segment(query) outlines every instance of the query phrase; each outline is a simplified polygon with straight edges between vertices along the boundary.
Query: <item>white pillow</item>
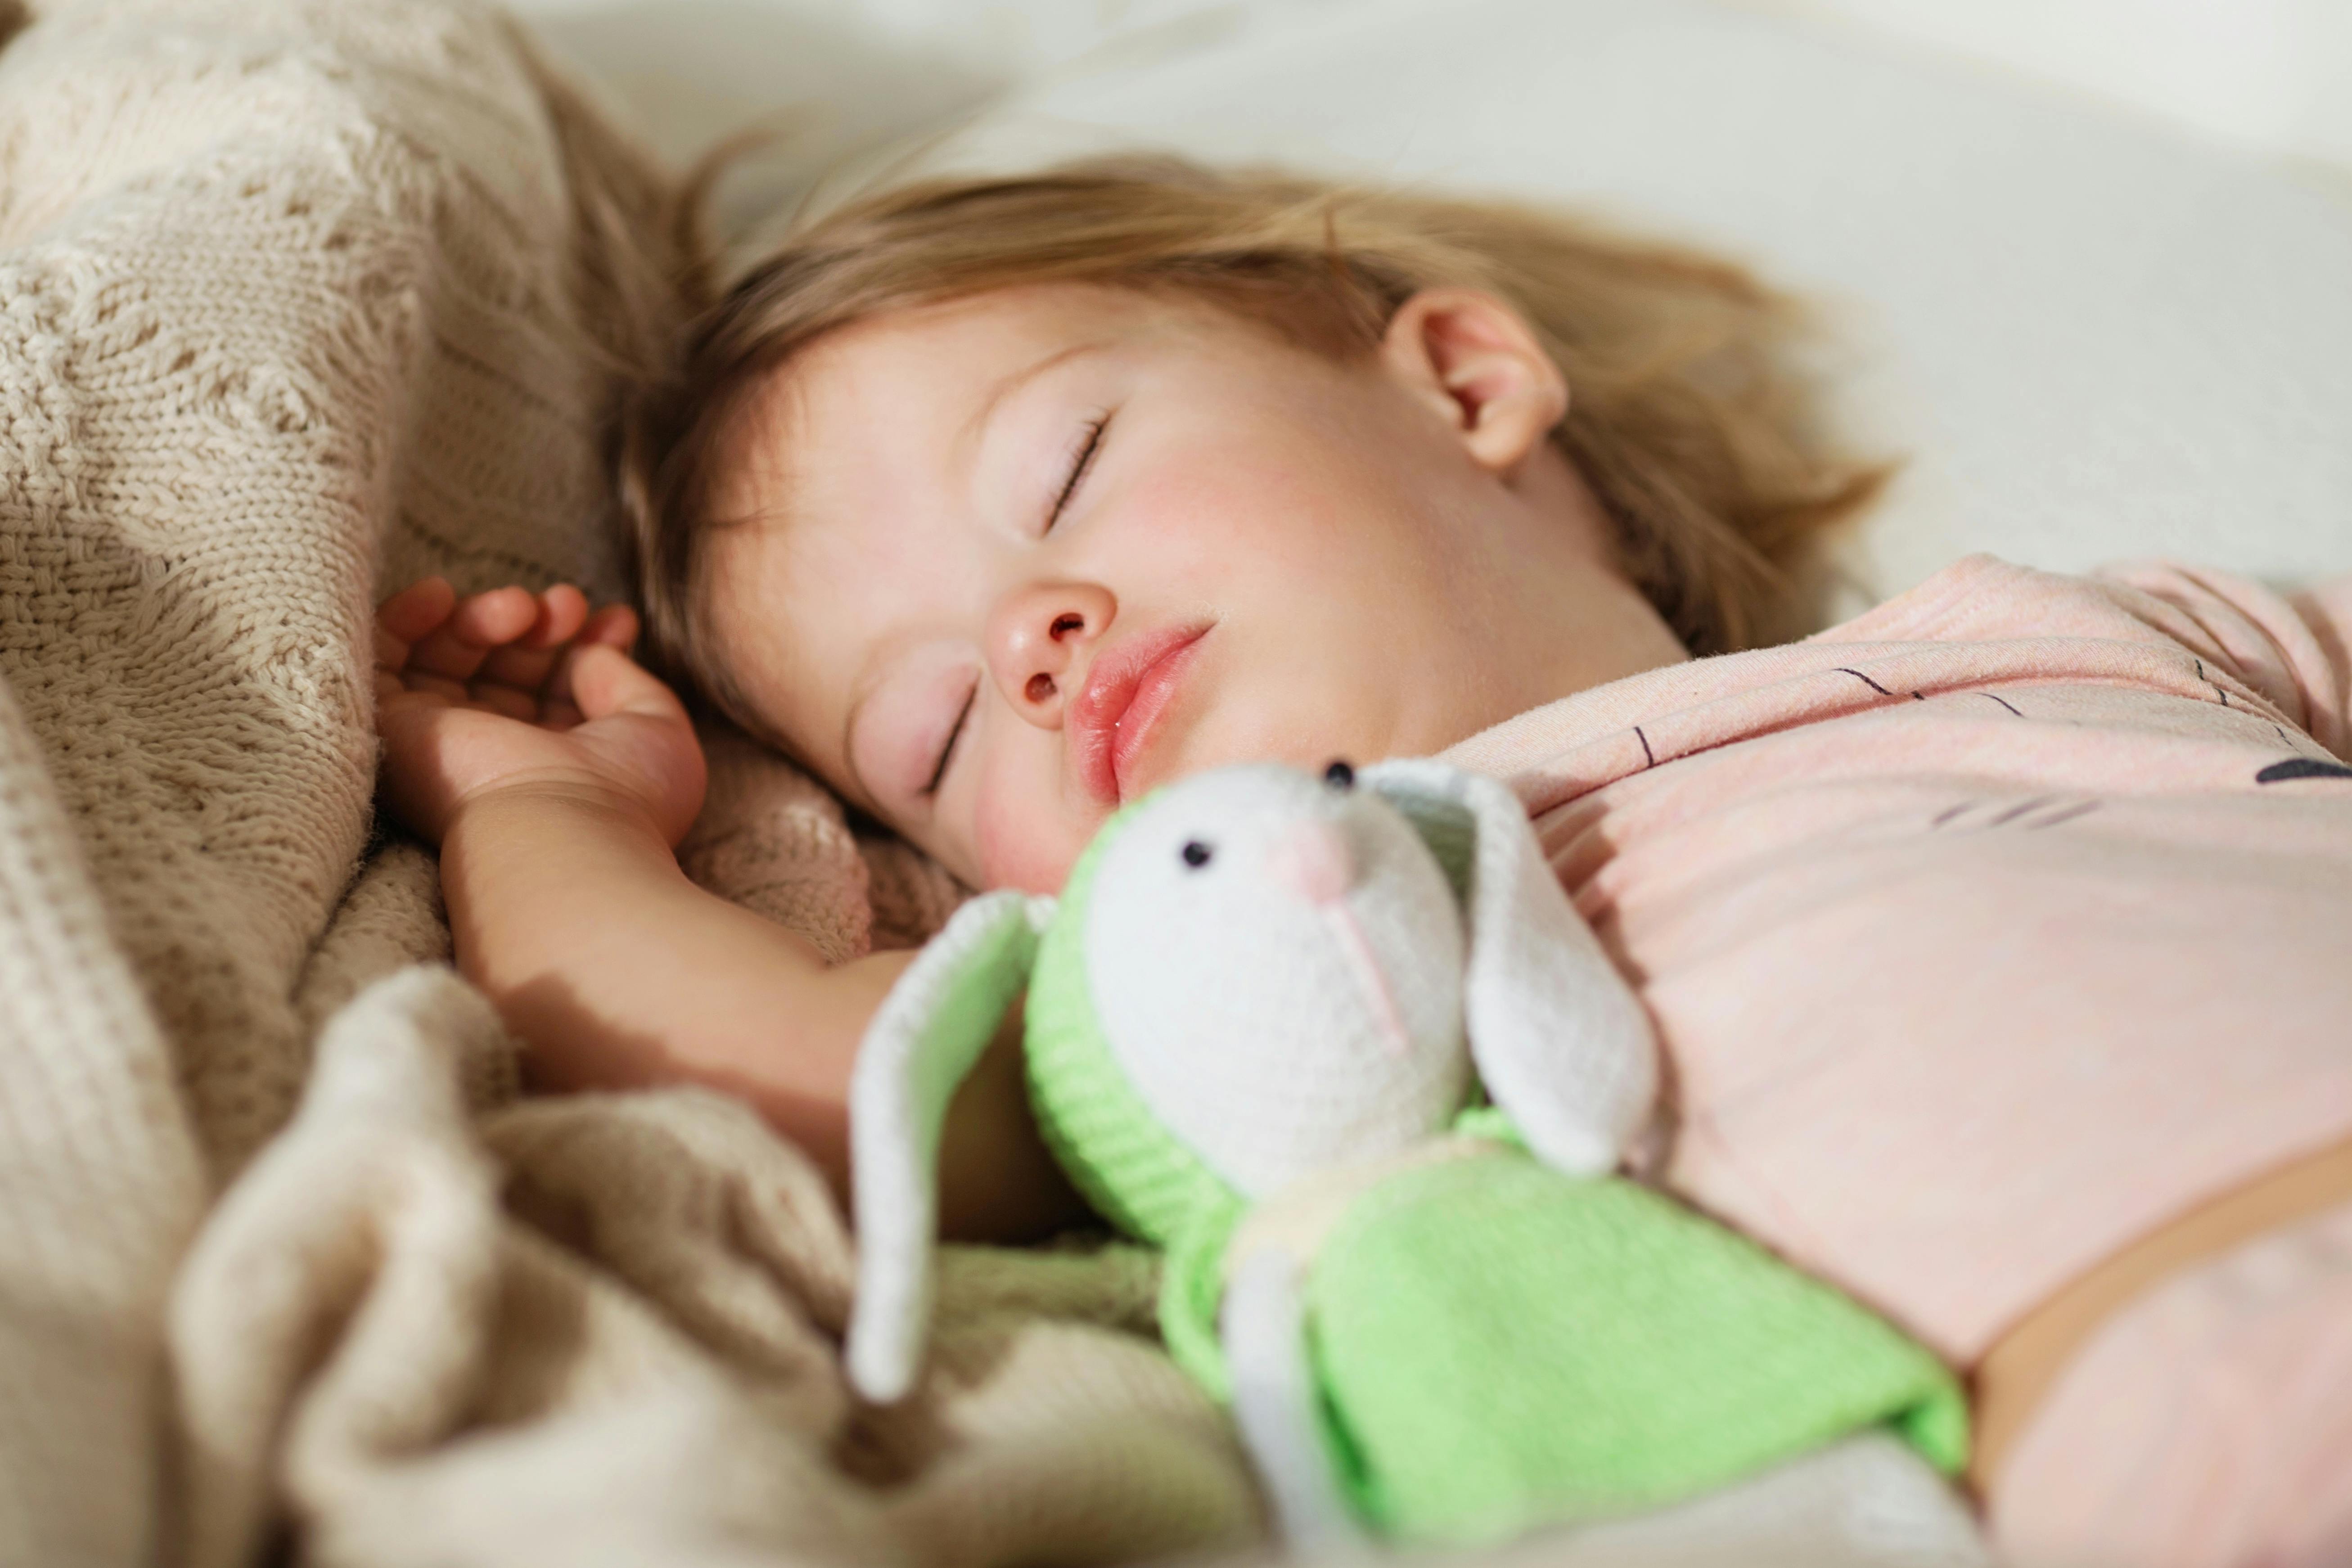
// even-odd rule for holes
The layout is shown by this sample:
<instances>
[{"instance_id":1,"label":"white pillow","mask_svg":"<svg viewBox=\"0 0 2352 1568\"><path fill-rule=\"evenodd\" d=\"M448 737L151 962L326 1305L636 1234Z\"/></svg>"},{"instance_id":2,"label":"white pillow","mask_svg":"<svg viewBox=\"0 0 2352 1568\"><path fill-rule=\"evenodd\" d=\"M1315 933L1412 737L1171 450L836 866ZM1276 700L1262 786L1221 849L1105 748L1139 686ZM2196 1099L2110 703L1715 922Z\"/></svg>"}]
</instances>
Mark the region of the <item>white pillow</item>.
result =
<instances>
[{"instance_id":1,"label":"white pillow","mask_svg":"<svg viewBox=\"0 0 2352 1568\"><path fill-rule=\"evenodd\" d=\"M1344 11L1291 9L1220 47L1055 82L995 110L953 156L956 163L996 164L1126 142L1163 143L1212 161L1271 161L1364 177L1550 198L1746 259L1827 305L1844 339L1834 416L1854 439L1911 459L1890 496L1852 542L1845 561L1876 593L1897 591L1971 549L2068 571L2121 556L2169 553L2286 580L2352 569L2352 205L2244 156L2037 89L1779 20L1685 0L1388 0Z\"/></svg>"},{"instance_id":2,"label":"white pillow","mask_svg":"<svg viewBox=\"0 0 2352 1568\"><path fill-rule=\"evenodd\" d=\"M1834 405L1839 425L1868 448L1910 458L1893 491L1853 540L1846 563L1876 593L1896 591L1970 549L2063 570L2161 552L2291 580L2352 569L2352 206L2250 158L2112 110L1881 43L1693 0L1261 0L1192 13L1193 22L1059 73L988 111L954 160L999 166L1141 141L1217 160L1269 161L1362 177L1550 198L1754 262L1774 279L1823 300L1845 338ZM919 58L880 55L830 30L787 48L795 25L777 5L735 5L676 12L713 37L677 37L678 62L730 60L737 110L753 74L810 89L842 83L844 129L905 125L1002 84L927 76ZM656 133L695 102L682 78L652 101ZM546 17L561 44L592 45L576 17ZM744 73L752 54L782 71Z\"/></svg>"}]
</instances>

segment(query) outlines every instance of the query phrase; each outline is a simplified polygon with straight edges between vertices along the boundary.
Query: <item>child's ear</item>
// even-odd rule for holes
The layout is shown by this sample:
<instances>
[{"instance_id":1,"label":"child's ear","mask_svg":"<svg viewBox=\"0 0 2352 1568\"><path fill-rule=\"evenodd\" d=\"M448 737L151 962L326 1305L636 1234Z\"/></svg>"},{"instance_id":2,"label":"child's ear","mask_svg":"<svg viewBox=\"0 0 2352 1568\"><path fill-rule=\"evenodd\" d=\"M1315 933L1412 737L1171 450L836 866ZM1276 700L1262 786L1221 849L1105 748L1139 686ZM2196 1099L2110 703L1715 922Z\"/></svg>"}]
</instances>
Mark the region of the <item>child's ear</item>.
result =
<instances>
[{"instance_id":1,"label":"child's ear","mask_svg":"<svg viewBox=\"0 0 2352 1568\"><path fill-rule=\"evenodd\" d=\"M1407 391L1449 423L1476 463L1509 479L1563 417L1570 403L1565 379L1523 318L1505 300L1485 290L1449 286L1422 289L1402 303L1384 331L1381 352L1384 367Z\"/></svg>"}]
</instances>

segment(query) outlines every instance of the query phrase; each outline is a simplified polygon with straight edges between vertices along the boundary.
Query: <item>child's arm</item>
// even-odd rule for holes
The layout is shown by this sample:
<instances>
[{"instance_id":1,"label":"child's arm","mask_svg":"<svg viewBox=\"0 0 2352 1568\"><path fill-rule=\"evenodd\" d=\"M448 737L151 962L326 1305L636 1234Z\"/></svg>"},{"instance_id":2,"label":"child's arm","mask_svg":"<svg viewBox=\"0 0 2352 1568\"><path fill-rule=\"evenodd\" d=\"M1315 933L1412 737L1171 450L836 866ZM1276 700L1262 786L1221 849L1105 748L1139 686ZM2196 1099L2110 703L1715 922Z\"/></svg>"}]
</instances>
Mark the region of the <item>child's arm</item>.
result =
<instances>
[{"instance_id":1,"label":"child's arm","mask_svg":"<svg viewBox=\"0 0 2352 1568\"><path fill-rule=\"evenodd\" d=\"M812 1155L840 1191L847 1177L846 1087L865 1026L911 953L883 953L828 969L804 939L691 884L671 853L701 804L705 765L684 710L668 689L626 658L635 620L617 605L592 615L577 590L499 589L459 603L446 584L432 579L393 597L379 611L376 684L386 805L414 829L441 844L443 878L459 965L529 1045L531 1078L549 1088L625 1088L689 1080L736 1093ZM1034 1236L1077 1212L1030 1123L1011 1026L951 1105L941 1166L942 1225L949 1234L992 1240Z\"/></svg>"}]
</instances>

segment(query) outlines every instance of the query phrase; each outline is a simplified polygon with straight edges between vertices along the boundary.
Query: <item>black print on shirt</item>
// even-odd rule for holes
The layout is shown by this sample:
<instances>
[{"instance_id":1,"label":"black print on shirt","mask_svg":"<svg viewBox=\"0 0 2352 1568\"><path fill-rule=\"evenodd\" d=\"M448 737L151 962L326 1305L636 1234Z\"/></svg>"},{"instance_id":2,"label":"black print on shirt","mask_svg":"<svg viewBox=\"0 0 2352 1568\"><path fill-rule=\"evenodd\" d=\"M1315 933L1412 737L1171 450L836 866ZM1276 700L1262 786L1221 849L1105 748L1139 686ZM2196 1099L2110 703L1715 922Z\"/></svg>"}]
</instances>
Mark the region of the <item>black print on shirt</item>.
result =
<instances>
[{"instance_id":1,"label":"black print on shirt","mask_svg":"<svg viewBox=\"0 0 2352 1568\"><path fill-rule=\"evenodd\" d=\"M1892 698L1898 695L1859 670L1845 667L1834 667L1836 673L1848 674L1862 681L1873 690L1880 695ZM1913 700L1925 700L1924 693L1912 689L1906 694Z\"/></svg>"},{"instance_id":2,"label":"black print on shirt","mask_svg":"<svg viewBox=\"0 0 2352 1568\"><path fill-rule=\"evenodd\" d=\"M1971 828L1980 830L2013 826L2032 832L2064 825L2100 808L2098 800L2046 795L2007 805L1991 816L1966 825ZM1945 809L1930 821L1930 830L1946 826L1978 806L2000 802L1969 801Z\"/></svg>"},{"instance_id":3,"label":"black print on shirt","mask_svg":"<svg viewBox=\"0 0 2352 1568\"><path fill-rule=\"evenodd\" d=\"M2331 778L2352 779L2352 768L2337 763L2305 757L2298 757L2265 766L2255 776L2255 783L2264 784L2310 778Z\"/></svg>"}]
</instances>

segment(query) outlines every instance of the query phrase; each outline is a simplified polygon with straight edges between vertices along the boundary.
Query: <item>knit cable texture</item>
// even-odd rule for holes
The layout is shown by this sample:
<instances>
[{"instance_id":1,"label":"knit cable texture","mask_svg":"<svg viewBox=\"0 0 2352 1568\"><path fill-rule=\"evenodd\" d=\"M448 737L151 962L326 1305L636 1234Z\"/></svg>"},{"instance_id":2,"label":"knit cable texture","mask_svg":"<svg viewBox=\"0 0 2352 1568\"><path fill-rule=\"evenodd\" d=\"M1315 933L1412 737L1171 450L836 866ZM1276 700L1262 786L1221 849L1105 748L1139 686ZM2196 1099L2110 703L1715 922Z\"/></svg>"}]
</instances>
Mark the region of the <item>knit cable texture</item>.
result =
<instances>
[{"instance_id":1,"label":"knit cable texture","mask_svg":"<svg viewBox=\"0 0 2352 1568\"><path fill-rule=\"evenodd\" d=\"M374 826L368 621L383 591L436 571L466 589L567 579L615 596L600 440L616 379L670 321L656 239L662 180L495 10L457 0L52 0L31 25L1 1L0 275L0 1563L240 1564L289 1540L301 1561L352 1564L1094 1562L1249 1540L1257 1501L1220 1418L1149 1339L1152 1273L1136 1253L947 1255L929 1376L904 1406L865 1412L846 1398L836 1353L852 1270L845 1228L813 1166L733 1100L693 1091L528 1100L496 1014L451 971L432 857ZM955 890L906 852L861 843L824 792L747 742L714 736L712 805L681 854L690 872L844 956L935 928Z\"/></svg>"}]
</instances>

